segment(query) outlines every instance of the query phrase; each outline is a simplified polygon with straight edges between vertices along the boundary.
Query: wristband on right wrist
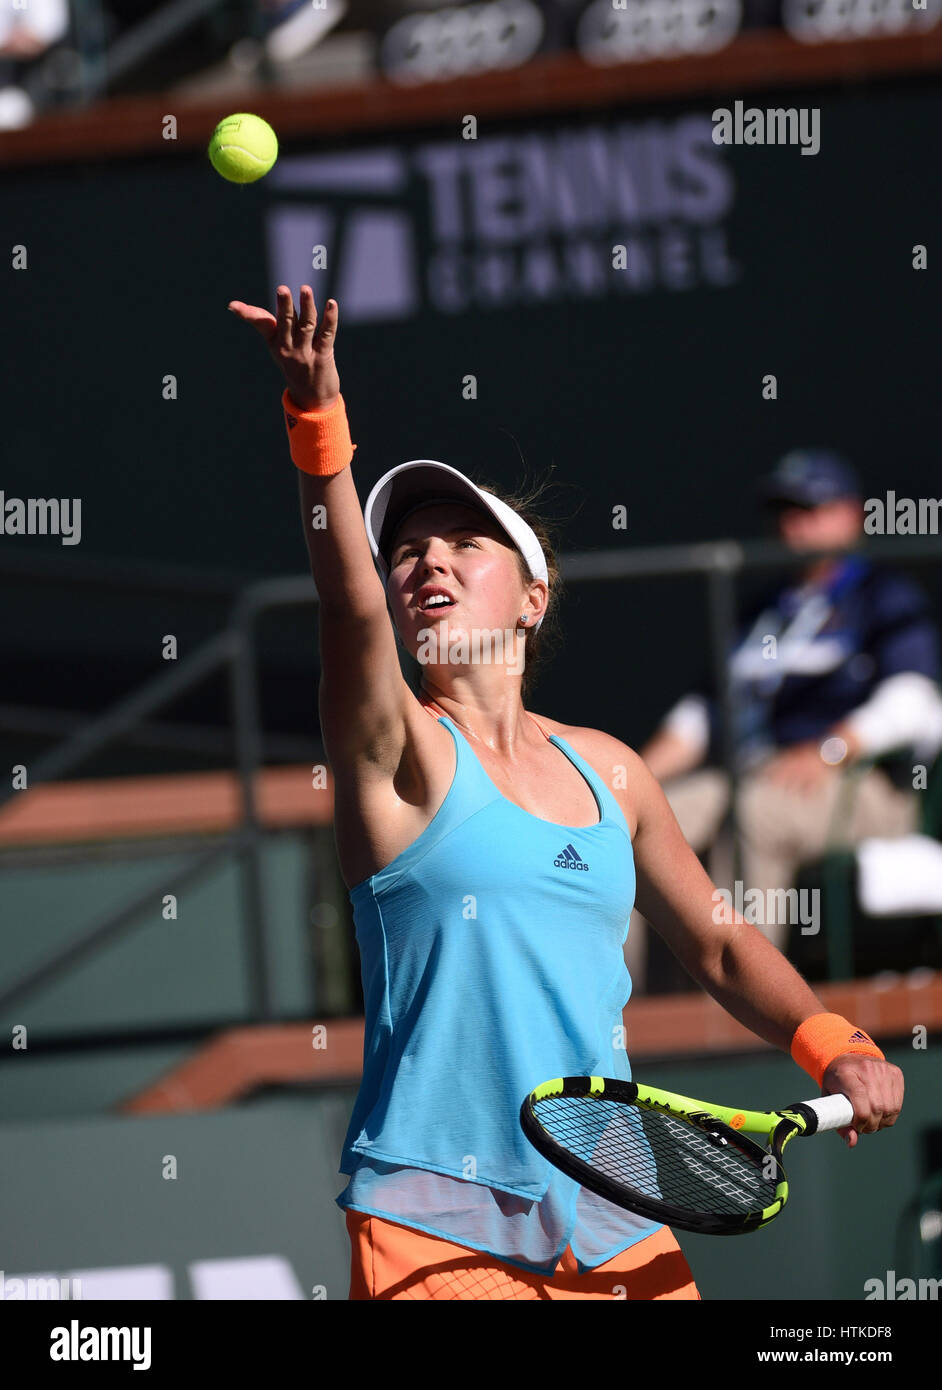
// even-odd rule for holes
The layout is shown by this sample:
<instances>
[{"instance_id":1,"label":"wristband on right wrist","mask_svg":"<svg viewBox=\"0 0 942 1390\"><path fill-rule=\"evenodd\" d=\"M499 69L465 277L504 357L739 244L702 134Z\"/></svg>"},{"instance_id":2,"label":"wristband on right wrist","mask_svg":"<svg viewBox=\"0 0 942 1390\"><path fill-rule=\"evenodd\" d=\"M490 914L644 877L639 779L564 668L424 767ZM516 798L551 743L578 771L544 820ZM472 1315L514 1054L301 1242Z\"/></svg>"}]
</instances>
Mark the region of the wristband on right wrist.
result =
<instances>
[{"instance_id":1,"label":"wristband on right wrist","mask_svg":"<svg viewBox=\"0 0 942 1390\"><path fill-rule=\"evenodd\" d=\"M830 1013L820 1013L805 1020L796 1031L791 1042L790 1051L793 1060L821 1086L824 1073L836 1057L849 1053L853 1053L885 1059L884 1055L868 1035L841 1016Z\"/></svg>"},{"instance_id":2,"label":"wristband on right wrist","mask_svg":"<svg viewBox=\"0 0 942 1390\"><path fill-rule=\"evenodd\" d=\"M342 395L327 409L300 410L286 388L282 396L282 404L292 460L298 469L311 475L326 476L336 474L351 464L355 446L351 441L345 406Z\"/></svg>"}]
</instances>

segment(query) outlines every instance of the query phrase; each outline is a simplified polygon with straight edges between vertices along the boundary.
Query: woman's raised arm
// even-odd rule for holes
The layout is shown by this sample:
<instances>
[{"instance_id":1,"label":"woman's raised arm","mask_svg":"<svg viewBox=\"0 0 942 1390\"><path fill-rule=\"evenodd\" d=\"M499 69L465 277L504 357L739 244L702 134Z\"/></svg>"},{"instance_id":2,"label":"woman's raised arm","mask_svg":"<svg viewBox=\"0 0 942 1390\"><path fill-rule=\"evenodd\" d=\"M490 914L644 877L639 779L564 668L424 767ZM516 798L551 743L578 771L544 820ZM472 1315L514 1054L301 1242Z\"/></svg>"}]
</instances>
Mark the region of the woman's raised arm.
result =
<instances>
[{"instance_id":1,"label":"woman's raised arm","mask_svg":"<svg viewBox=\"0 0 942 1390\"><path fill-rule=\"evenodd\" d=\"M405 711L414 698L403 677L382 583L376 570L350 465L326 476L299 471L302 518L311 567L320 602L321 691L320 704L323 738L337 775L351 761L365 761L387 773L395 772L405 741ZM339 313L337 303L329 299L320 325L311 286L301 287L300 313L296 317L290 289L278 286L277 318L264 309L233 300L228 308L257 329L285 379L291 403L302 416L344 411L334 351Z\"/></svg>"}]
</instances>

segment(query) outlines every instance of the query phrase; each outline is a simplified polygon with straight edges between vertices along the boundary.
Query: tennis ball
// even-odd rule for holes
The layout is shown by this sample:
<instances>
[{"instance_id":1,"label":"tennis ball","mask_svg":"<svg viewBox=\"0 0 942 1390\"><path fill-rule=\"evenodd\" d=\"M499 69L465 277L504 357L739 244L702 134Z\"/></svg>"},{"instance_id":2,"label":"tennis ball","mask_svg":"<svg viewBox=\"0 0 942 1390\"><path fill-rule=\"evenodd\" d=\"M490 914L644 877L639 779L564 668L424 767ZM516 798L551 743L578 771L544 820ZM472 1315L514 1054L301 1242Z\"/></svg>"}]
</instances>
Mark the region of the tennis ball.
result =
<instances>
[{"instance_id":1,"label":"tennis ball","mask_svg":"<svg viewBox=\"0 0 942 1390\"><path fill-rule=\"evenodd\" d=\"M208 156L215 170L228 181L242 184L254 182L266 174L275 163L278 153L277 137L271 126L259 116L248 113L237 113L221 120L213 132L208 149Z\"/></svg>"}]
</instances>

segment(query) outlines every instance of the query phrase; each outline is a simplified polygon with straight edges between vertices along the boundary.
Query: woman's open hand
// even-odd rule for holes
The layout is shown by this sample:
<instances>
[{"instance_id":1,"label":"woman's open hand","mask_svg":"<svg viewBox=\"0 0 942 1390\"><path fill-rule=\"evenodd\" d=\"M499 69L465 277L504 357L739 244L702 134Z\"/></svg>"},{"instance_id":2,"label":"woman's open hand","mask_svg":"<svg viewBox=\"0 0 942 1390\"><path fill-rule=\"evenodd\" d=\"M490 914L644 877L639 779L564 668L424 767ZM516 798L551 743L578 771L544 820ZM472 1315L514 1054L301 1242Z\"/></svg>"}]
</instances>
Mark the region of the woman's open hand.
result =
<instances>
[{"instance_id":1,"label":"woman's open hand","mask_svg":"<svg viewBox=\"0 0 942 1390\"><path fill-rule=\"evenodd\" d=\"M296 317L290 288L281 284L277 290L277 318L265 309L232 300L227 308L246 322L252 323L264 339L272 357L285 377L291 398L299 409L326 408L332 405L340 394L340 382L334 358L334 345L338 320L337 302L329 299L319 325L312 287L303 284L300 293L300 312Z\"/></svg>"}]
</instances>

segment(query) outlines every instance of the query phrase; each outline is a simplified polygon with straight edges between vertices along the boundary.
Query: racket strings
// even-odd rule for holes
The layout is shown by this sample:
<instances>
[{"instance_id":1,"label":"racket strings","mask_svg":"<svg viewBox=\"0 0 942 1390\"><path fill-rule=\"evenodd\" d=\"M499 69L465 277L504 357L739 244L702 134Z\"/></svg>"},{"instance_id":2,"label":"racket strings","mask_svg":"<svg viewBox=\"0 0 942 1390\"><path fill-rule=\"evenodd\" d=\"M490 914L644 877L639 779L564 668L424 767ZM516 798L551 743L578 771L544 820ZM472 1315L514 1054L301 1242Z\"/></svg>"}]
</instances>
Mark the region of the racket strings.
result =
<instances>
[{"instance_id":1,"label":"racket strings","mask_svg":"<svg viewBox=\"0 0 942 1390\"><path fill-rule=\"evenodd\" d=\"M780 1171L774 1163L764 1164L760 1156L747 1154L727 1140L711 1139L708 1133L672 1114L593 1097L551 1097L537 1103L536 1117L555 1142L615 1182L651 1200L664 1202L699 1213L734 1216L762 1210L773 1202Z\"/></svg>"}]
</instances>

